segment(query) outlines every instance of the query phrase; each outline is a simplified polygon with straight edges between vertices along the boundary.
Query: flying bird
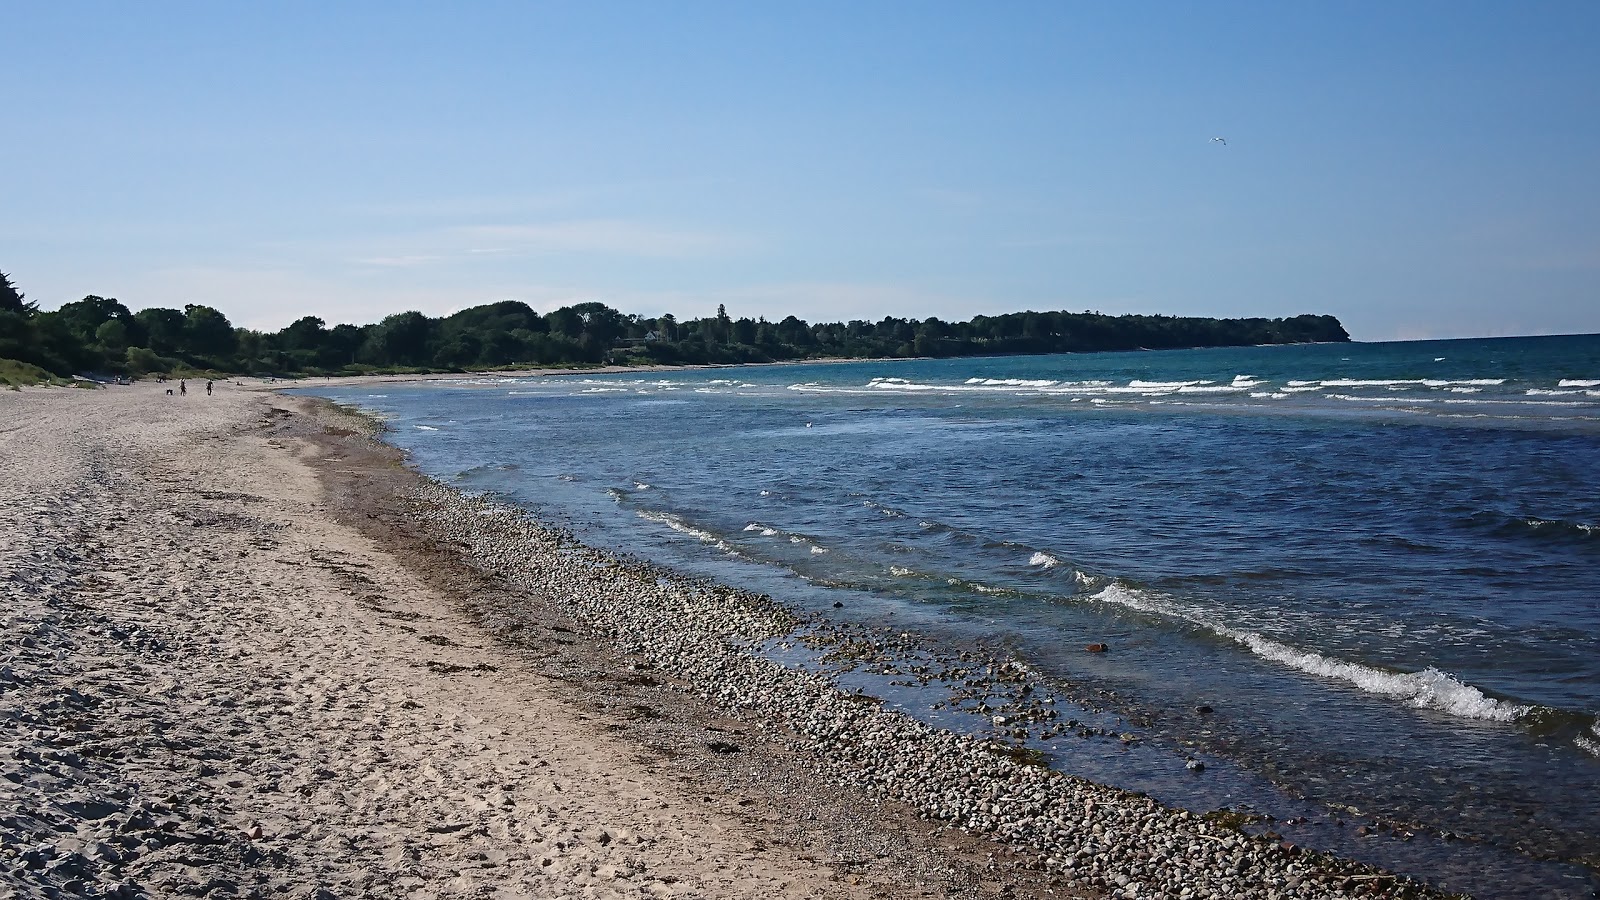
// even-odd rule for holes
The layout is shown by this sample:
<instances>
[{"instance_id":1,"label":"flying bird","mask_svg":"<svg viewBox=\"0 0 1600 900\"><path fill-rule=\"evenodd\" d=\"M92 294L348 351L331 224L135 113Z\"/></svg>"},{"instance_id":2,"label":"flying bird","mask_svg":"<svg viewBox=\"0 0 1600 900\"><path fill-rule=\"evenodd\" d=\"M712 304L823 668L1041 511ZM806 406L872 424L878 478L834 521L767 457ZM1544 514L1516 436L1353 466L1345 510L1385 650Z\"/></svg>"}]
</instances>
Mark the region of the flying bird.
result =
<instances>
[{"instance_id":1,"label":"flying bird","mask_svg":"<svg viewBox=\"0 0 1600 900\"><path fill-rule=\"evenodd\" d=\"M1218 136L1220 137L1213 137L1211 142L1216 142L1225 145L1227 144L1226 138Z\"/></svg>"}]
</instances>

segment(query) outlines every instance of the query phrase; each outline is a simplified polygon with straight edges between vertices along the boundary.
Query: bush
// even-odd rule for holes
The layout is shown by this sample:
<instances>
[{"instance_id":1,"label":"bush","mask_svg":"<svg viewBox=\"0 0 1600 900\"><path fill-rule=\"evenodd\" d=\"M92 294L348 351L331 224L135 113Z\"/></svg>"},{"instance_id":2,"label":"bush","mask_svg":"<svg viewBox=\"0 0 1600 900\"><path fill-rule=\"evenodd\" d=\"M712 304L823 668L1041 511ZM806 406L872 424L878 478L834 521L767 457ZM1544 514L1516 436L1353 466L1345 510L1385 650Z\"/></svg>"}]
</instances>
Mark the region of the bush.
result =
<instances>
[{"instance_id":1,"label":"bush","mask_svg":"<svg viewBox=\"0 0 1600 900\"><path fill-rule=\"evenodd\" d=\"M150 349L140 347L128 347L125 353L125 364L130 373L140 375L160 372L164 373L171 372L180 366L179 360L161 356Z\"/></svg>"},{"instance_id":2,"label":"bush","mask_svg":"<svg viewBox=\"0 0 1600 900\"><path fill-rule=\"evenodd\" d=\"M52 374L36 365L12 359L0 359L0 383L14 389L26 385L49 384L65 384L66 380Z\"/></svg>"}]
</instances>

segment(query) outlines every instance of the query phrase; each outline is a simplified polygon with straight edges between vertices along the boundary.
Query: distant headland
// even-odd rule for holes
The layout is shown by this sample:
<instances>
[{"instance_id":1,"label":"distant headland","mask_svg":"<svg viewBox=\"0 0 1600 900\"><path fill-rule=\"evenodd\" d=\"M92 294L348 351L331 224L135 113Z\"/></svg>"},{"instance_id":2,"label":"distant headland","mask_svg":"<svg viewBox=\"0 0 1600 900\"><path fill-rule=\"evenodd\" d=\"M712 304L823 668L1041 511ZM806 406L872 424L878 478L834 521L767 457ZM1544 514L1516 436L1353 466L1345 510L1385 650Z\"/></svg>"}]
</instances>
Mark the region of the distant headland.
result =
<instances>
[{"instance_id":1,"label":"distant headland","mask_svg":"<svg viewBox=\"0 0 1600 900\"><path fill-rule=\"evenodd\" d=\"M675 365L758 363L827 358L961 357L1350 341L1338 318L1325 314L1276 318L1223 318L1026 311L954 322L898 317L812 324L792 315L778 321L730 317L720 305L716 316L680 321L669 313L653 318L623 313L595 301L539 314L523 302L510 300L468 308L439 319L408 310L369 325L329 324L317 316L307 316L274 333L237 328L216 308L191 304L181 309L149 308L134 312L115 299L91 295L49 312L40 311L0 272L0 380L47 380L89 371L134 376L156 373L204 372L284 376L457 371L534 366Z\"/></svg>"}]
</instances>

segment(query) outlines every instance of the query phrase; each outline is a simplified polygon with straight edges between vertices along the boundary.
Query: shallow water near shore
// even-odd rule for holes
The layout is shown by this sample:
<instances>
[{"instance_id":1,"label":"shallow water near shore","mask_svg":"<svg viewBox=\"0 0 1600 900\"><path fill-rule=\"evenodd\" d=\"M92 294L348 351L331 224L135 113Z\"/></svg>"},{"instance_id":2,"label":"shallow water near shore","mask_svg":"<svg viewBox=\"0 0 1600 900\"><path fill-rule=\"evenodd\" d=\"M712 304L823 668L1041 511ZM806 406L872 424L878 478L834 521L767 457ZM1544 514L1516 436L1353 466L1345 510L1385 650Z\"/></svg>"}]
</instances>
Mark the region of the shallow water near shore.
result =
<instances>
[{"instance_id":1,"label":"shallow water near shore","mask_svg":"<svg viewBox=\"0 0 1600 900\"><path fill-rule=\"evenodd\" d=\"M1044 748L1058 767L1191 807L1234 806L1307 822L1277 832L1484 896L1594 896L1594 875L1530 858L1580 859L1600 844L1600 474L1600 337L1575 337L828 364L519 379L493 378L319 389L315 393L381 413L420 469L466 490L496 493L576 530L585 541L768 593L790 606L834 619L914 631L936 648L983 646L1014 656L1141 738L1137 744L1069 735ZM862 685L927 718L936 699L881 682ZM1376 818L1416 833L1411 841L1334 826ZM1209 763L1199 776L1183 768L1184 753Z\"/></svg>"}]
</instances>

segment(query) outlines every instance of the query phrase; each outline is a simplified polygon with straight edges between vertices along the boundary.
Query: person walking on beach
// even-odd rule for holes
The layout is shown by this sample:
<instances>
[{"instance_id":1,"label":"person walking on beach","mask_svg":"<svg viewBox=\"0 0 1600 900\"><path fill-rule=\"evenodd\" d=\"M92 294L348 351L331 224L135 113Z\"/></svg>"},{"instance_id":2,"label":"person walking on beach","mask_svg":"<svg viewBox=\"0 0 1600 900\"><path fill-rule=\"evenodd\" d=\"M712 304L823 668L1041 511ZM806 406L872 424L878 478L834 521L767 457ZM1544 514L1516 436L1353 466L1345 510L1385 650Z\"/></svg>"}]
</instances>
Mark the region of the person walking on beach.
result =
<instances>
[{"instance_id":1,"label":"person walking on beach","mask_svg":"<svg viewBox=\"0 0 1600 900\"><path fill-rule=\"evenodd\" d=\"M207 380L206 385L206 392L209 397L212 393L213 387L213 380Z\"/></svg>"},{"instance_id":2,"label":"person walking on beach","mask_svg":"<svg viewBox=\"0 0 1600 900\"><path fill-rule=\"evenodd\" d=\"M186 380L180 380L180 394L186 395Z\"/></svg>"}]
</instances>

